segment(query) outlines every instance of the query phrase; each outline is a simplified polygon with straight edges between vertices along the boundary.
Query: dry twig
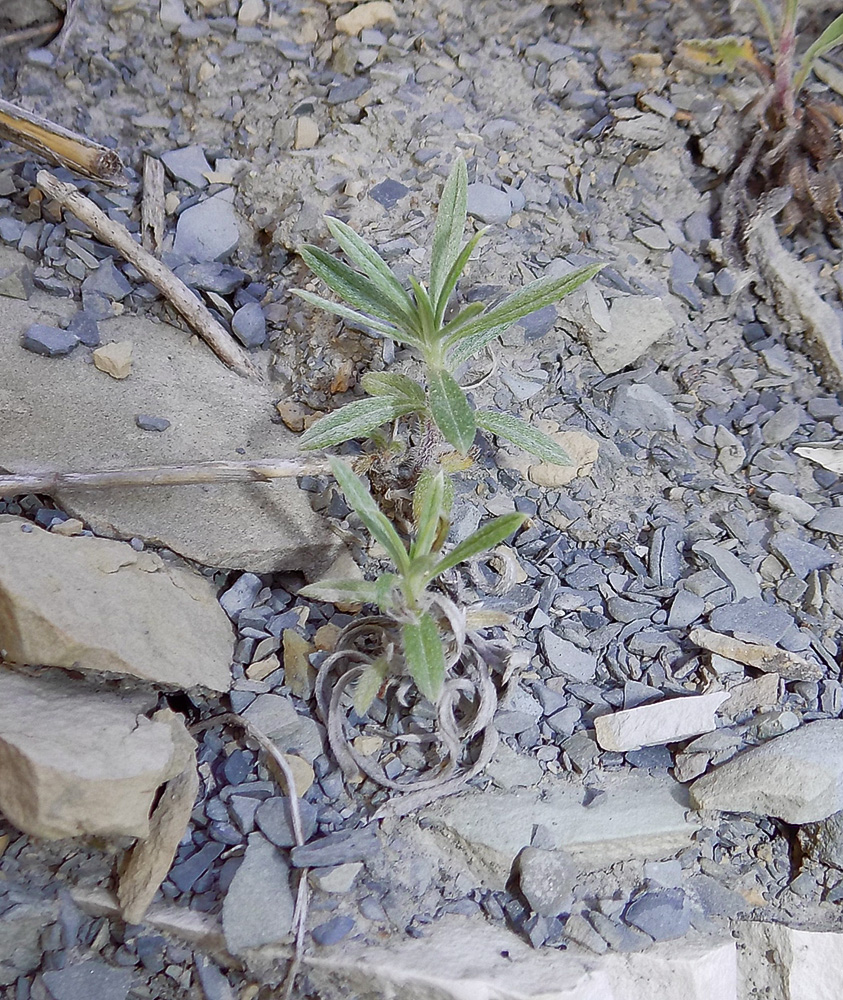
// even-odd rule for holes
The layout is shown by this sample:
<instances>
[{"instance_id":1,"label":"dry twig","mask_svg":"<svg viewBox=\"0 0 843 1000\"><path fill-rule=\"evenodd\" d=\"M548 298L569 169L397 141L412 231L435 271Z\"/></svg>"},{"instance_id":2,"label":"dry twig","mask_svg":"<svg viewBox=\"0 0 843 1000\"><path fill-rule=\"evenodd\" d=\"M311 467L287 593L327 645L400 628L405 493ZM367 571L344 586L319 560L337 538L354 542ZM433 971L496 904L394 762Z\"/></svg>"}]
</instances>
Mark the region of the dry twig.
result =
<instances>
[{"instance_id":1,"label":"dry twig","mask_svg":"<svg viewBox=\"0 0 843 1000\"><path fill-rule=\"evenodd\" d=\"M143 248L152 254L157 256L160 252L164 234L165 207L164 202L164 168L160 160L150 155L145 155L143 173L143 190L141 231Z\"/></svg>"},{"instance_id":2,"label":"dry twig","mask_svg":"<svg viewBox=\"0 0 843 1000\"><path fill-rule=\"evenodd\" d=\"M328 474L330 470L327 462L318 460L267 459L251 461L223 461L171 466L136 467L122 470L104 470L85 473L44 471L15 475L0 475L0 497L34 493L51 495L62 489L94 489L207 484L241 482L263 482L281 478Z\"/></svg>"},{"instance_id":3,"label":"dry twig","mask_svg":"<svg viewBox=\"0 0 843 1000\"><path fill-rule=\"evenodd\" d=\"M83 175L116 186L123 186L123 165L118 153L79 134L4 100L0 100L0 136L51 161Z\"/></svg>"},{"instance_id":4,"label":"dry twig","mask_svg":"<svg viewBox=\"0 0 843 1000\"><path fill-rule=\"evenodd\" d=\"M0 49L8 47L13 45L51 36L56 34L62 27L62 20L40 24L6 33L0 38Z\"/></svg>"},{"instance_id":5,"label":"dry twig","mask_svg":"<svg viewBox=\"0 0 843 1000\"><path fill-rule=\"evenodd\" d=\"M256 370L244 351L197 297L172 271L141 247L126 228L111 219L72 185L59 181L46 170L40 170L35 181L41 190L71 212L89 227L99 239L116 249L150 281L174 307L191 327L211 348L223 362L240 375L247 376L257 375Z\"/></svg>"}]
</instances>

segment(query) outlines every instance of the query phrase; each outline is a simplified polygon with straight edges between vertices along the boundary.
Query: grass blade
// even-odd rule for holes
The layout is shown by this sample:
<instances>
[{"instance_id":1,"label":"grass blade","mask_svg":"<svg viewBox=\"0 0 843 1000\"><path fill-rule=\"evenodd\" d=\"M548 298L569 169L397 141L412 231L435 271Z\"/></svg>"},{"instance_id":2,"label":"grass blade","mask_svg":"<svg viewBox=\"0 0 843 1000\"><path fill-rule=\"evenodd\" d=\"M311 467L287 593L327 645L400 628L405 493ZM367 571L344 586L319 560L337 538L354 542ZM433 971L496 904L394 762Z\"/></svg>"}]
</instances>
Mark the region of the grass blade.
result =
<instances>
[{"instance_id":1,"label":"grass blade","mask_svg":"<svg viewBox=\"0 0 843 1000\"><path fill-rule=\"evenodd\" d=\"M826 28L812 45L808 49L803 58L793 84L795 95L800 91L813 67L815 60L843 43L843 14L839 14Z\"/></svg>"},{"instance_id":2,"label":"grass blade","mask_svg":"<svg viewBox=\"0 0 843 1000\"><path fill-rule=\"evenodd\" d=\"M413 410L413 404L401 402L389 397L377 397L354 401L322 417L308 428L299 440L299 447L305 450L311 450L331 447L349 440L367 435L376 428Z\"/></svg>"},{"instance_id":3,"label":"grass blade","mask_svg":"<svg viewBox=\"0 0 843 1000\"><path fill-rule=\"evenodd\" d=\"M408 323L413 321L413 305L411 299L386 263L375 250L350 227L338 219L326 217L325 222L333 237L346 254L352 264L369 277L384 297L389 299L407 318Z\"/></svg>"},{"instance_id":4,"label":"grass blade","mask_svg":"<svg viewBox=\"0 0 843 1000\"><path fill-rule=\"evenodd\" d=\"M476 531L447 554L425 575L428 582L454 566L476 555L492 548L504 540L521 526L526 519L526 515L521 513L512 513L497 517Z\"/></svg>"},{"instance_id":5,"label":"grass blade","mask_svg":"<svg viewBox=\"0 0 843 1000\"><path fill-rule=\"evenodd\" d=\"M572 465L572 461L564 449L550 437L528 423L510 414L485 410L479 410L474 412L477 425L482 429L510 441L531 454L535 455L544 461L559 465L568 466Z\"/></svg>"},{"instance_id":6,"label":"grass blade","mask_svg":"<svg viewBox=\"0 0 843 1000\"><path fill-rule=\"evenodd\" d=\"M409 556L397 532L385 515L381 512L365 485L342 460L330 458L331 469L350 506L354 509L373 538L380 543L389 554L401 575L407 575L410 567Z\"/></svg>"},{"instance_id":7,"label":"grass blade","mask_svg":"<svg viewBox=\"0 0 843 1000\"><path fill-rule=\"evenodd\" d=\"M452 335L446 341L446 347L450 347L456 340L497 327L507 328L522 318L537 310L560 300L575 290L602 270L605 265L601 263L586 266L561 277L546 277L535 280L511 295L498 305Z\"/></svg>"},{"instance_id":8,"label":"grass blade","mask_svg":"<svg viewBox=\"0 0 843 1000\"><path fill-rule=\"evenodd\" d=\"M466 453L473 443L476 431L476 426L473 411L463 391L448 372L440 370L431 372L428 377L428 388L430 411L434 420L445 439L462 454Z\"/></svg>"},{"instance_id":9,"label":"grass blade","mask_svg":"<svg viewBox=\"0 0 843 1000\"><path fill-rule=\"evenodd\" d=\"M402 634L406 666L422 694L432 702L436 702L441 692L445 674L445 663L440 634L432 615L426 612L421 615L418 624L409 623L402 626Z\"/></svg>"},{"instance_id":10,"label":"grass blade","mask_svg":"<svg viewBox=\"0 0 843 1000\"><path fill-rule=\"evenodd\" d=\"M436 296L431 288L431 297L434 303L436 327L438 329L442 322L448 301L456 286L457 280L465 268L472 253L480 240L486 232L486 228L482 228L463 247L454 261L444 281L441 289Z\"/></svg>"},{"instance_id":11,"label":"grass blade","mask_svg":"<svg viewBox=\"0 0 843 1000\"><path fill-rule=\"evenodd\" d=\"M430 270L430 297L437 312L440 297L450 271L459 251L466 223L467 189L467 170L463 157L458 157L445 184L439 206L432 244Z\"/></svg>"},{"instance_id":12,"label":"grass blade","mask_svg":"<svg viewBox=\"0 0 843 1000\"><path fill-rule=\"evenodd\" d=\"M354 308L361 309L384 321L392 323L402 329L407 329L412 333L418 333L414 318L408 319L407 313L394 305L390 299L384 296L372 282L355 270L320 248L312 245L305 245L298 248L298 253L310 269L322 279L328 287Z\"/></svg>"},{"instance_id":13,"label":"grass blade","mask_svg":"<svg viewBox=\"0 0 843 1000\"><path fill-rule=\"evenodd\" d=\"M409 403L413 403L423 407L425 402L424 388L412 379L399 373L389 372L366 372L361 379L361 383L364 389L369 395L379 397L389 397Z\"/></svg>"}]
</instances>

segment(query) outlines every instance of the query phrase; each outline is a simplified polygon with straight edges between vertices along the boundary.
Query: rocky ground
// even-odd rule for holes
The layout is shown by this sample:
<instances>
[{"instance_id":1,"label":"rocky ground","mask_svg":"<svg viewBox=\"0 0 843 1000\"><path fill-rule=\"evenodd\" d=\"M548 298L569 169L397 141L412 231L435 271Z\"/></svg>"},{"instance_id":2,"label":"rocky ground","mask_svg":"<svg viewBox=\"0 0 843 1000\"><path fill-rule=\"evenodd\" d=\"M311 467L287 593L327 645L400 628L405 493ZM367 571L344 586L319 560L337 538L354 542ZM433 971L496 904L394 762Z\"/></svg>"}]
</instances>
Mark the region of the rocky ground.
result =
<instances>
[{"instance_id":1,"label":"rocky ground","mask_svg":"<svg viewBox=\"0 0 843 1000\"><path fill-rule=\"evenodd\" d=\"M843 279L838 250L820 229L781 240L762 228L747 263L729 263L717 237L718 175L735 153L741 111L756 92L751 78L696 75L673 60L677 40L729 29L730 11L706 4L400 0L365 10L316 0L78 0L59 39L16 40L0 68L3 96L118 150L128 168L125 188L73 179L113 219L139 232L142 155L160 156L167 172L164 262L201 295L266 378L238 378L187 332L143 275L35 188L36 158L7 144L0 152L0 467L12 473L289 456L306 419L356 396L363 371L413 363L408 355L308 309L289 292L310 282L293 249L303 240L328 245L322 214L339 215L379 248L399 275L424 272L435 203L456 154L467 158L471 224L492 226L458 291L464 301L489 301L533 278L601 259L609 266L585 289L513 327L477 372L476 402L519 413L557 434L577 461L563 470L478 441L478 463L458 481L454 542L491 514L522 510L530 519L509 547L449 581L460 600L509 614L512 623L482 633L521 651L495 720L502 741L489 768L464 791L403 816L367 822L386 796L369 782L347 783L330 753L311 697L314 672L354 614L297 598L299 586L344 566L376 573L382 564L330 479L21 495L0 507L0 879L0 998L269 1000L287 976L299 872L312 890L297 997L779 998L837 997L843 872L843 696L838 638L843 612L840 314ZM394 779L409 778L426 763L394 705L377 702L356 737ZM298 839L283 776L248 733L213 717L239 712L285 752L302 803ZM55 18L55 7L4 2L0 24L9 33ZM810 87L834 100L838 69L832 63Z\"/></svg>"}]
</instances>

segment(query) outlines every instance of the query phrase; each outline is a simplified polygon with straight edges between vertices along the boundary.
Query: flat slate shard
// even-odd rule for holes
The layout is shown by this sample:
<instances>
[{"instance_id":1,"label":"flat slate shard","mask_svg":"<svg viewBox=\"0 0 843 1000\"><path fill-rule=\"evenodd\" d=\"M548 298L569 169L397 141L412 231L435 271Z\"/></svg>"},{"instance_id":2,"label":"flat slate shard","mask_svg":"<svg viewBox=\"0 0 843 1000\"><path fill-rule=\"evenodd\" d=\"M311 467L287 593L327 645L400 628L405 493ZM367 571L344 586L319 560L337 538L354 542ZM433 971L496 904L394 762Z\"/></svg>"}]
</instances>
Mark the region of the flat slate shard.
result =
<instances>
[{"instance_id":1,"label":"flat slate shard","mask_svg":"<svg viewBox=\"0 0 843 1000\"><path fill-rule=\"evenodd\" d=\"M729 550L710 541L699 541L693 545L693 551L700 556L726 580L733 588L736 600L752 599L761 600L761 589L755 573L745 565Z\"/></svg>"},{"instance_id":2,"label":"flat slate shard","mask_svg":"<svg viewBox=\"0 0 843 1000\"><path fill-rule=\"evenodd\" d=\"M75 965L69 965L62 969L47 971L41 975L52 1000L121 1000L125 1000L134 978L133 969L114 968L99 960L91 960Z\"/></svg>"},{"instance_id":3,"label":"flat slate shard","mask_svg":"<svg viewBox=\"0 0 843 1000\"><path fill-rule=\"evenodd\" d=\"M552 673L556 675L566 676L574 680L583 682L590 681L594 676L598 662L594 655L581 649L573 643L559 636L548 627L541 630L540 643Z\"/></svg>"},{"instance_id":4,"label":"flat slate shard","mask_svg":"<svg viewBox=\"0 0 843 1000\"><path fill-rule=\"evenodd\" d=\"M229 951L238 956L250 950L266 945L280 944L288 940L291 933L294 909L294 898L290 884L289 869L281 853L260 834L254 832L249 837L245 856L232 881L224 900L222 917L223 931Z\"/></svg>"},{"instance_id":5,"label":"flat slate shard","mask_svg":"<svg viewBox=\"0 0 843 1000\"><path fill-rule=\"evenodd\" d=\"M818 822L843 809L843 720L835 719L811 722L738 755L697 780L689 788L694 808L750 813L777 817L792 825Z\"/></svg>"}]
</instances>

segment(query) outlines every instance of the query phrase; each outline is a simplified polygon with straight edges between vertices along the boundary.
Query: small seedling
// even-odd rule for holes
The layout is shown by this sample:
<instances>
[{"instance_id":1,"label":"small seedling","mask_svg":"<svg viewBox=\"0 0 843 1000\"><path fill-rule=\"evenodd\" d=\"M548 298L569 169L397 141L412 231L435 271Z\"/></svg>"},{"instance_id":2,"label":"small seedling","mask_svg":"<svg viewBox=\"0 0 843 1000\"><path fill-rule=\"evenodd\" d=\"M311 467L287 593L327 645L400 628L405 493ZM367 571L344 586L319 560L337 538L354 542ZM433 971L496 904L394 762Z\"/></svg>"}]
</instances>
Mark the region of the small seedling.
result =
<instances>
[{"instance_id":1,"label":"small seedling","mask_svg":"<svg viewBox=\"0 0 843 1000\"><path fill-rule=\"evenodd\" d=\"M564 276L537 279L488 310L480 303L471 303L446 322L446 311L458 280L485 230L462 243L467 216L467 171L463 159L458 159L445 185L435 226L427 287L411 275L407 292L380 256L344 222L328 217L325 224L353 266L310 244L298 250L303 260L344 302L336 302L307 291L293 290L304 301L414 349L425 365L425 386L398 372L366 373L360 383L371 398L349 403L313 424L300 439L302 449L328 448L354 438L366 438L384 424L411 415L433 423L444 439L462 455L469 451L478 428L499 436L550 463L571 464L567 454L549 437L515 416L490 410L475 410L456 379L457 370L523 317L563 298L599 272L604 264L587 265Z\"/></svg>"},{"instance_id":2,"label":"small seedling","mask_svg":"<svg viewBox=\"0 0 843 1000\"><path fill-rule=\"evenodd\" d=\"M390 521L379 508L365 485L343 461L331 458L331 469L348 502L373 538L385 549L395 568L394 572L382 574L375 580L330 580L306 586L299 592L303 597L330 602L372 604L399 625L405 667L423 695L435 703L441 694L445 673L445 655L440 627L435 616L436 595L429 586L452 567L499 544L523 524L526 515L514 513L496 517L445 554L442 549L450 524L448 517L452 500L450 485L443 472L428 470L419 478L413 497L415 529L411 543L406 546ZM387 659L378 659L361 679L355 697L355 705L362 714L374 698L388 668Z\"/></svg>"}]
</instances>

